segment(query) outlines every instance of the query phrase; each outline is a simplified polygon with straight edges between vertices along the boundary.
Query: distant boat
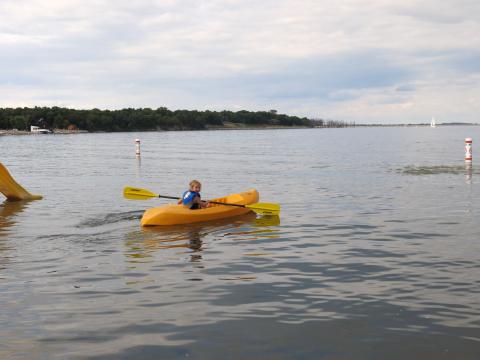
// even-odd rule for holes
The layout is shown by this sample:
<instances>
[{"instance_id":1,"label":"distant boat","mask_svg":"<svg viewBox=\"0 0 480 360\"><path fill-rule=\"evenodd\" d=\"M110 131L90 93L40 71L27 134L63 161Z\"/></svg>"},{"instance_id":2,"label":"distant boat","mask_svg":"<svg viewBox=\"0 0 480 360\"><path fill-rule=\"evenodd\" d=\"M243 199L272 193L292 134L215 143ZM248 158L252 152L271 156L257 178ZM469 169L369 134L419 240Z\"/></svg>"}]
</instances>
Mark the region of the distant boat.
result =
<instances>
[{"instance_id":1,"label":"distant boat","mask_svg":"<svg viewBox=\"0 0 480 360\"><path fill-rule=\"evenodd\" d=\"M432 127L436 127L436 122L434 117L433 116L431 122L430 126Z\"/></svg>"},{"instance_id":2,"label":"distant boat","mask_svg":"<svg viewBox=\"0 0 480 360\"><path fill-rule=\"evenodd\" d=\"M50 134L53 132L47 129L40 128L37 126L31 126L31 130L29 130L33 133L42 134Z\"/></svg>"}]
</instances>

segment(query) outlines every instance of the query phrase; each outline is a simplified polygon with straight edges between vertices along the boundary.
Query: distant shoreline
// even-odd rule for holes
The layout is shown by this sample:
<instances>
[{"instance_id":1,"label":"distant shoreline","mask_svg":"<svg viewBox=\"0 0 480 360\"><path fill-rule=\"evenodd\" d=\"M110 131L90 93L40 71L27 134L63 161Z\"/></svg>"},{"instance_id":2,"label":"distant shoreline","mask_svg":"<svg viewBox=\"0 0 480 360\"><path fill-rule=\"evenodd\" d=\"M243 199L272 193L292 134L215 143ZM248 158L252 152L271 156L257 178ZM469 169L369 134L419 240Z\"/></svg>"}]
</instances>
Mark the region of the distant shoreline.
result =
<instances>
[{"instance_id":1,"label":"distant shoreline","mask_svg":"<svg viewBox=\"0 0 480 360\"><path fill-rule=\"evenodd\" d=\"M0 130L0 136L7 136L11 135L15 136L36 135L42 135L63 134L71 134L88 133L88 131L84 130L71 130L55 129L52 133L48 134L45 134L28 131L11 129L12 130Z\"/></svg>"},{"instance_id":2,"label":"distant shoreline","mask_svg":"<svg viewBox=\"0 0 480 360\"><path fill-rule=\"evenodd\" d=\"M123 133L127 132L131 133L136 132L160 132L183 131L200 131L233 130L260 130L293 129L310 129L313 127L301 126L278 126L272 125L270 126L222 126L224 127L211 126L204 129L197 129L199 130L192 129L178 130L180 129L164 130L157 130L153 129L149 130L116 131L96 131L90 132L86 130L72 130L54 129L51 133L45 134L38 133L22 130L0 130L0 136L4 135L7 136L44 135L67 134L104 133Z\"/></svg>"},{"instance_id":3,"label":"distant shoreline","mask_svg":"<svg viewBox=\"0 0 480 360\"><path fill-rule=\"evenodd\" d=\"M208 126L204 129L189 129L181 130L177 129L167 130L154 130L156 129L146 130L118 131L98 131L90 132L86 130L77 130L55 129L51 133L46 135L63 134L74 134L97 133L110 133L133 132L159 132L182 131L215 131L219 130L223 131L230 130L271 130L294 129L324 129L362 127L362 128L369 127L430 127L430 124L358 124L340 127L318 126L309 127L307 126L291 126L269 125L252 126L228 124L224 126ZM0 130L0 136L6 136L45 135L29 131L23 130L10 129L8 130ZM480 126L478 123L445 123L439 124L435 127L462 126Z\"/></svg>"},{"instance_id":4,"label":"distant shoreline","mask_svg":"<svg viewBox=\"0 0 480 360\"><path fill-rule=\"evenodd\" d=\"M431 123L421 123L419 124L357 124L353 127L431 127ZM479 126L480 124L478 123L441 123L436 125L435 127L461 126Z\"/></svg>"},{"instance_id":5,"label":"distant shoreline","mask_svg":"<svg viewBox=\"0 0 480 360\"><path fill-rule=\"evenodd\" d=\"M127 133L142 132L163 132L182 131L180 132L189 131L211 131L244 130L260 130L303 129L310 129L313 127L291 126L265 126L253 127L243 126L241 127L209 127L205 129L199 129L197 130L193 129L177 130L179 129L165 130L143 130L121 131L98 131L90 132L86 130L69 130L55 129L50 133L37 133L28 131L20 130L0 130L0 136L17 136L40 135L72 134L99 133L122 133L129 132Z\"/></svg>"}]
</instances>

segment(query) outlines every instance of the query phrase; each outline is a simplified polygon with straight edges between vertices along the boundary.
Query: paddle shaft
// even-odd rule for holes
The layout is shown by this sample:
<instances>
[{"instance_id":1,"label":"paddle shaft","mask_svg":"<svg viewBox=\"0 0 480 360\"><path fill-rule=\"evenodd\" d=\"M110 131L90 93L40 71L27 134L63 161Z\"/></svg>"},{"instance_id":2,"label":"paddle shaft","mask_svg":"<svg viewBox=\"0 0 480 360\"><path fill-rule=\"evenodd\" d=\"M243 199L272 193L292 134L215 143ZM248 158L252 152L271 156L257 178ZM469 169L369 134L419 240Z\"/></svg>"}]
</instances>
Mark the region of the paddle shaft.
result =
<instances>
[{"instance_id":1,"label":"paddle shaft","mask_svg":"<svg viewBox=\"0 0 480 360\"><path fill-rule=\"evenodd\" d=\"M280 205L272 203L266 203L244 204L246 205L214 201L204 201L209 203L228 206L232 206L250 209L258 214L267 215L279 215L280 211ZM145 200L153 198L165 198L169 199L180 200L179 198L171 196L160 195L152 192L148 190L139 188L131 187L125 187L123 192L125 198L133 200ZM178 201L179 203L182 201Z\"/></svg>"},{"instance_id":2,"label":"paddle shaft","mask_svg":"<svg viewBox=\"0 0 480 360\"><path fill-rule=\"evenodd\" d=\"M247 206L239 204L226 203L213 201L205 201L214 204L231 206L235 206L240 207L247 208ZM158 198L162 198L173 199L178 200L179 198L178 197L159 195L157 195Z\"/></svg>"}]
</instances>

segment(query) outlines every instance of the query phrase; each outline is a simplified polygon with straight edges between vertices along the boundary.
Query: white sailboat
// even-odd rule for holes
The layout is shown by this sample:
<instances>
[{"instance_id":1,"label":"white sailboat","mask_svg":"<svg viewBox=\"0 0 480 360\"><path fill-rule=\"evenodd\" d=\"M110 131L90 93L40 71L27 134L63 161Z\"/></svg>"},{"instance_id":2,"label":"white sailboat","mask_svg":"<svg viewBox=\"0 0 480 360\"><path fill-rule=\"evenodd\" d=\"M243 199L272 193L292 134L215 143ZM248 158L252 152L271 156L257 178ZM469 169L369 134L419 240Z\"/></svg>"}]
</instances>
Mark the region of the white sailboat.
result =
<instances>
[{"instance_id":1,"label":"white sailboat","mask_svg":"<svg viewBox=\"0 0 480 360\"><path fill-rule=\"evenodd\" d=\"M432 127L436 127L436 122L434 117L433 116L431 122L430 126Z\"/></svg>"}]
</instances>

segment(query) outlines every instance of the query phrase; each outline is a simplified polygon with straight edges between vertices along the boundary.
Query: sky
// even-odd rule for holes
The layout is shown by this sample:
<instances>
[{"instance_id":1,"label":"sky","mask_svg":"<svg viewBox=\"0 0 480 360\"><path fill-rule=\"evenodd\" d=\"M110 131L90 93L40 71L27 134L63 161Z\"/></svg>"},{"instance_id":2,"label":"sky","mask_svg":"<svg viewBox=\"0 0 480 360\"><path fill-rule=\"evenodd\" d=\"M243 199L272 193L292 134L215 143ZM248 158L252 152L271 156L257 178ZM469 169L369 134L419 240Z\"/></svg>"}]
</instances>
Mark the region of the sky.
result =
<instances>
[{"instance_id":1,"label":"sky","mask_svg":"<svg viewBox=\"0 0 480 360\"><path fill-rule=\"evenodd\" d=\"M476 0L224 0L0 0L0 107L58 106L83 109L159 108L199 110L266 111L274 109L283 114L369 124L428 123L433 116L438 122L480 122L480 1Z\"/></svg>"}]
</instances>

